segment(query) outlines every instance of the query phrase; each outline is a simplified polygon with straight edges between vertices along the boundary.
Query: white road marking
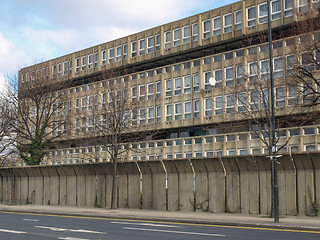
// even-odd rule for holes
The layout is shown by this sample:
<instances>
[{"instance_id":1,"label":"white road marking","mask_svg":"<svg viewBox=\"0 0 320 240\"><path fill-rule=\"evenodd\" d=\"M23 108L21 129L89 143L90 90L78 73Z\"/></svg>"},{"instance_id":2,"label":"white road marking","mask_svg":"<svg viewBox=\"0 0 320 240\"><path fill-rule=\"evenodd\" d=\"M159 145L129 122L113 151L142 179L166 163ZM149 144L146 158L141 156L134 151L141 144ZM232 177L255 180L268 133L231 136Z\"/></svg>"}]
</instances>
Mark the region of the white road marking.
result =
<instances>
[{"instance_id":1,"label":"white road marking","mask_svg":"<svg viewBox=\"0 0 320 240\"><path fill-rule=\"evenodd\" d=\"M194 235L207 236L224 237L227 235L214 234L204 233L189 232L175 231L164 230L156 229L150 229L138 228L134 228L124 227L124 229L132 230L145 231L157 232L172 233L181 234Z\"/></svg>"},{"instance_id":2,"label":"white road marking","mask_svg":"<svg viewBox=\"0 0 320 240\"><path fill-rule=\"evenodd\" d=\"M0 232L12 233L17 234L24 234L27 232L20 231L10 230L4 229L0 229Z\"/></svg>"},{"instance_id":3,"label":"white road marking","mask_svg":"<svg viewBox=\"0 0 320 240\"><path fill-rule=\"evenodd\" d=\"M140 225L147 226L160 227L175 228L181 228L181 226L167 225L158 224L146 223L140 223L136 222L138 223L130 222L117 222L113 221L115 222L109 222L115 224L131 225Z\"/></svg>"},{"instance_id":4,"label":"white road marking","mask_svg":"<svg viewBox=\"0 0 320 240\"><path fill-rule=\"evenodd\" d=\"M91 240L89 239L78 238L66 237L59 237L59 240Z\"/></svg>"},{"instance_id":5,"label":"white road marking","mask_svg":"<svg viewBox=\"0 0 320 240\"><path fill-rule=\"evenodd\" d=\"M39 220L33 219L23 219L24 221L28 221L37 222Z\"/></svg>"},{"instance_id":6,"label":"white road marking","mask_svg":"<svg viewBox=\"0 0 320 240\"><path fill-rule=\"evenodd\" d=\"M95 231L80 229L67 229L54 227L42 226L33 226L37 228L48 229L54 231L61 231L78 232L85 233L102 234L106 234L108 233Z\"/></svg>"}]
</instances>

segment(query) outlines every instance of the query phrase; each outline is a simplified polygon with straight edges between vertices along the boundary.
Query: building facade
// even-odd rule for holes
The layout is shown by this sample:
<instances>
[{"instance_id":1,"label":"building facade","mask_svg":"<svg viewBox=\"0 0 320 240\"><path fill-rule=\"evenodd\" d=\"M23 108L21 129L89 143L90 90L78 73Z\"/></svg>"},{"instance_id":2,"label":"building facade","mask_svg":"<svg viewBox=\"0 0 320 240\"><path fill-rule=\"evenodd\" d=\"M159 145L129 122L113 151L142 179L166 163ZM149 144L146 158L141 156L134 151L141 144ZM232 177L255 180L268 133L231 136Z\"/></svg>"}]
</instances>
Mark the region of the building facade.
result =
<instances>
[{"instance_id":1,"label":"building facade","mask_svg":"<svg viewBox=\"0 0 320 240\"><path fill-rule=\"evenodd\" d=\"M269 72L269 49L265 37L267 26L266 0L245 0L229 5L157 27L25 68L19 70L19 88L22 89L34 80L46 79L50 82L60 84L71 82L68 86L56 92L65 96L53 117L56 121L68 119L68 124L63 124L56 129L56 147L51 147L41 164L47 165L83 163L109 161L108 146L103 142L86 140L95 129L106 121L108 109L112 100L112 94L107 86L111 80L117 86L114 90L126 91L126 97L132 102L139 102L130 113L129 126L140 126L139 129L132 127L132 132L148 132L143 140L121 143L122 152L119 156L123 161L204 157L231 155L269 154L268 144L269 138L267 129L257 131L257 119L268 118L266 102L270 103ZM316 1L296 0L273 0L271 4L271 14L274 39L273 45L276 115L280 122L277 132L279 151L290 152L316 151L320 149L320 124L315 117L300 120L307 113L318 111L317 106L303 107L308 99L301 83L292 81L296 65L303 63L300 47L306 39L310 42L320 39L320 31L307 32L303 34L292 32L293 24L314 16ZM19 164L24 165L22 159ZM311 83L316 88L316 83Z\"/></svg>"}]
</instances>

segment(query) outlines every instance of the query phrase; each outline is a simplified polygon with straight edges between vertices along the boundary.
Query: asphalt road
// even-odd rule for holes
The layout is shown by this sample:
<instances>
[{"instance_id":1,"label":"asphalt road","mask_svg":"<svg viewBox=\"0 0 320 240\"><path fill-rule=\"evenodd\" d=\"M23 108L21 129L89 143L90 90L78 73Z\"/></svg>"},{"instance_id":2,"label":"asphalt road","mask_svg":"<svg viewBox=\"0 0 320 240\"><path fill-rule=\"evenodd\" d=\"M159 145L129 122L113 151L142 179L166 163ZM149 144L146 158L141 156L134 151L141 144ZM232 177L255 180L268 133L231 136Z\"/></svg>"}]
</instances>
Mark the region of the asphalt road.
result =
<instances>
[{"instance_id":1,"label":"asphalt road","mask_svg":"<svg viewBox=\"0 0 320 240\"><path fill-rule=\"evenodd\" d=\"M53 239L70 240L130 240L162 240L166 239L175 240L181 239L186 240L206 240L210 239L225 240L241 240L239 239L248 240L252 239L257 240L284 240L288 239L293 240L300 240L305 239L316 240L320 239L320 232L308 232L299 230L261 229L248 227L203 225L161 222L141 221L106 219L85 217L58 216L39 214L32 214L10 213L0 212L0 240L49 240Z\"/></svg>"}]
</instances>

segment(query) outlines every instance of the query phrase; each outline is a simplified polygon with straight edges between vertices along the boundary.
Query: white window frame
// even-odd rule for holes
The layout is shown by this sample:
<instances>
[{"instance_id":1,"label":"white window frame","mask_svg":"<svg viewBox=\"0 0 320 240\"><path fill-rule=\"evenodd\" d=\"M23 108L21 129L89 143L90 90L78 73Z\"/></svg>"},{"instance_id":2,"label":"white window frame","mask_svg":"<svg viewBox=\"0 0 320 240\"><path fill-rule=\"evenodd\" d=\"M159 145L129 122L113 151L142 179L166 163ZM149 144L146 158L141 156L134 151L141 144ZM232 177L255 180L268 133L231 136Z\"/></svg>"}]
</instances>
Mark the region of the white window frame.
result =
<instances>
[{"instance_id":1,"label":"white window frame","mask_svg":"<svg viewBox=\"0 0 320 240\"><path fill-rule=\"evenodd\" d=\"M153 36L149 36L147 39L147 51L148 55L149 53L153 53L154 49L154 38ZM149 44L150 42L150 46Z\"/></svg>"},{"instance_id":2,"label":"white window frame","mask_svg":"<svg viewBox=\"0 0 320 240\"><path fill-rule=\"evenodd\" d=\"M108 63L110 64L114 62L114 48L112 47L108 49Z\"/></svg>"},{"instance_id":3,"label":"white window frame","mask_svg":"<svg viewBox=\"0 0 320 240\"><path fill-rule=\"evenodd\" d=\"M146 120L146 109L145 108L141 108L139 111L139 119L140 125L144 125Z\"/></svg>"},{"instance_id":4,"label":"white window frame","mask_svg":"<svg viewBox=\"0 0 320 240\"><path fill-rule=\"evenodd\" d=\"M181 33L181 32L180 28L177 28L173 30L173 43L174 47L179 46L180 46L181 40L180 42L181 36L180 37ZM178 38L176 38L176 32L180 33L177 35Z\"/></svg>"},{"instance_id":5,"label":"white window frame","mask_svg":"<svg viewBox=\"0 0 320 240\"><path fill-rule=\"evenodd\" d=\"M102 65L106 65L107 57L107 51L106 50L102 50L101 58L102 60Z\"/></svg>"},{"instance_id":6,"label":"white window frame","mask_svg":"<svg viewBox=\"0 0 320 240\"><path fill-rule=\"evenodd\" d=\"M93 54L89 54L88 57L88 69L92 69L93 63Z\"/></svg>"},{"instance_id":7,"label":"white window frame","mask_svg":"<svg viewBox=\"0 0 320 240\"><path fill-rule=\"evenodd\" d=\"M289 6L287 6L286 1L287 0L283 0L284 16L285 17L289 17L293 15L293 7L292 3L293 5L293 0L288 0L289 4ZM291 8L290 5L290 1L291 3Z\"/></svg>"},{"instance_id":8,"label":"white window frame","mask_svg":"<svg viewBox=\"0 0 320 240\"><path fill-rule=\"evenodd\" d=\"M154 89L155 91L154 87L154 83L152 82L153 83L148 83L147 86L147 92L148 100L153 100L154 96ZM150 85L151 87L152 85L153 92L149 92Z\"/></svg>"},{"instance_id":9,"label":"white window frame","mask_svg":"<svg viewBox=\"0 0 320 240\"><path fill-rule=\"evenodd\" d=\"M153 107L148 107L148 123L154 123L155 112L154 111L154 107L152 106ZM153 111L153 115L151 114Z\"/></svg>"},{"instance_id":10,"label":"white window frame","mask_svg":"<svg viewBox=\"0 0 320 240\"><path fill-rule=\"evenodd\" d=\"M304 13L308 11L309 9L309 0L298 0L298 3L299 13Z\"/></svg>"},{"instance_id":11,"label":"white window frame","mask_svg":"<svg viewBox=\"0 0 320 240\"><path fill-rule=\"evenodd\" d=\"M199 83L200 85L199 73L195 73L194 75L193 73L193 80L192 78L193 88L193 92L199 92L199 86L200 88ZM196 81L197 79L197 83Z\"/></svg>"},{"instance_id":12,"label":"white window frame","mask_svg":"<svg viewBox=\"0 0 320 240\"><path fill-rule=\"evenodd\" d=\"M116 51L115 50L116 54L116 62L120 62L121 60L121 45L119 45L115 47Z\"/></svg>"},{"instance_id":13,"label":"white window frame","mask_svg":"<svg viewBox=\"0 0 320 240\"><path fill-rule=\"evenodd\" d=\"M240 10L236 11L234 13L234 23L235 29L236 31L242 29L242 11ZM237 21L237 16L240 12L240 22Z\"/></svg>"},{"instance_id":14,"label":"white window frame","mask_svg":"<svg viewBox=\"0 0 320 240\"><path fill-rule=\"evenodd\" d=\"M141 39L139 39L139 54L140 56L145 54L145 39L143 38Z\"/></svg>"},{"instance_id":15,"label":"white window frame","mask_svg":"<svg viewBox=\"0 0 320 240\"><path fill-rule=\"evenodd\" d=\"M203 28L203 38L206 39L210 38L210 28L211 22L210 24L210 19L207 19L202 22ZM209 26L207 30L206 31L205 27L208 22Z\"/></svg>"},{"instance_id":16,"label":"white window frame","mask_svg":"<svg viewBox=\"0 0 320 240\"><path fill-rule=\"evenodd\" d=\"M176 120L182 120L182 106L181 102L176 102L178 103L174 103L175 119ZM180 112L177 111L180 110ZM179 105L179 109L178 107Z\"/></svg>"},{"instance_id":17,"label":"white window frame","mask_svg":"<svg viewBox=\"0 0 320 240\"><path fill-rule=\"evenodd\" d=\"M181 77L177 77L175 78L174 79L174 95L176 96L181 95L182 86ZM179 80L180 82L180 87L179 84L176 84Z\"/></svg>"},{"instance_id":18,"label":"white window frame","mask_svg":"<svg viewBox=\"0 0 320 240\"><path fill-rule=\"evenodd\" d=\"M165 87L166 97L171 97L172 95L172 79L166 79L165 82ZM170 85L169 83L170 81Z\"/></svg>"},{"instance_id":19,"label":"white window frame","mask_svg":"<svg viewBox=\"0 0 320 240\"><path fill-rule=\"evenodd\" d=\"M171 47L171 31L166 31L164 34L165 49L170 49Z\"/></svg>"},{"instance_id":20,"label":"white window frame","mask_svg":"<svg viewBox=\"0 0 320 240\"><path fill-rule=\"evenodd\" d=\"M270 2L271 6L271 18L272 22L274 20L281 19L281 0L274 0ZM277 12L274 8L273 2L274 3L276 3L274 2L279 2L280 8Z\"/></svg>"},{"instance_id":21,"label":"white window frame","mask_svg":"<svg viewBox=\"0 0 320 240\"><path fill-rule=\"evenodd\" d=\"M214 103L215 115L223 115L223 96L221 95L219 96L215 96L214 99ZM218 98L219 100L220 101L222 102L220 103L219 101L219 105L218 102Z\"/></svg>"},{"instance_id":22,"label":"white window frame","mask_svg":"<svg viewBox=\"0 0 320 240\"><path fill-rule=\"evenodd\" d=\"M198 41L198 23L193 23L192 26L192 42L194 42Z\"/></svg>"},{"instance_id":23,"label":"white window frame","mask_svg":"<svg viewBox=\"0 0 320 240\"><path fill-rule=\"evenodd\" d=\"M132 41L131 44L131 56L132 58L136 58L137 56L137 41Z\"/></svg>"},{"instance_id":24,"label":"white window frame","mask_svg":"<svg viewBox=\"0 0 320 240\"><path fill-rule=\"evenodd\" d=\"M223 70L221 69L218 69L214 70L215 88L217 88L222 87L223 77ZM221 72L221 79L217 79L217 73L220 72Z\"/></svg>"},{"instance_id":25,"label":"white window frame","mask_svg":"<svg viewBox=\"0 0 320 240\"><path fill-rule=\"evenodd\" d=\"M247 101L246 96L247 95L246 92L240 92L238 93L237 94L237 112L246 112L246 105Z\"/></svg>"},{"instance_id":26,"label":"white window frame","mask_svg":"<svg viewBox=\"0 0 320 240\"><path fill-rule=\"evenodd\" d=\"M265 2L258 5L258 17L259 21L258 19L259 24L262 24L267 23L268 19L268 11L266 10L267 11L263 14L265 15L261 15L261 12L260 7L266 6L266 9L269 9L268 8L267 3Z\"/></svg>"},{"instance_id":27,"label":"white window frame","mask_svg":"<svg viewBox=\"0 0 320 240\"><path fill-rule=\"evenodd\" d=\"M155 111L156 117L156 122L159 123L161 122L161 105L157 106L156 107L156 113Z\"/></svg>"},{"instance_id":28,"label":"white window frame","mask_svg":"<svg viewBox=\"0 0 320 240\"><path fill-rule=\"evenodd\" d=\"M224 33L227 33L232 32L232 21L233 23L232 18L232 13L228 13L224 15L223 16L223 21L224 29ZM226 17L231 17L230 25L229 23L227 26L226 21L227 23L226 18Z\"/></svg>"},{"instance_id":29,"label":"white window frame","mask_svg":"<svg viewBox=\"0 0 320 240\"><path fill-rule=\"evenodd\" d=\"M225 85L228 86L233 86L234 84L234 70L233 66L228 66L230 67L227 67L223 70L225 70ZM227 78L227 71L229 71L230 69L232 73L232 77L231 78Z\"/></svg>"},{"instance_id":30,"label":"white window frame","mask_svg":"<svg viewBox=\"0 0 320 240\"><path fill-rule=\"evenodd\" d=\"M165 107L166 121L167 122L171 122L172 120L172 104L166 104ZM169 110L171 111L168 111Z\"/></svg>"},{"instance_id":31,"label":"white window frame","mask_svg":"<svg viewBox=\"0 0 320 240\"><path fill-rule=\"evenodd\" d=\"M209 79L210 79L212 75L211 71L206 71L208 72L204 72L203 75L205 90L210 90L211 88L211 84L210 86Z\"/></svg>"},{"instance_id":32,"label":"white window frame","mask_svg":"<svg viewBox=\"0 0 320 240\"><path fill-rule=\"evenodd\" d=\"M247 8L246 9L247 25L247 27L254 27L256 24L256 11L255 6L251 6ZM249 10L252 10L250 9L254 9L254 16L253 18L249 18Z\"/></svg>"},{"instance_id":33,"label":"white window frame","mask_svg":"<svg viewBox=\"0 0 320 240\"><path fill-rule=\"evenodd\" d=\"M184 103L184 119L190 119L192 118L191 114L192 110L192 103L191 101L187 101L185 102ZM189 106L189 111L187 111L187 106Z\"/></svg>"},{"instance_id":34,"label":"white window frame","mask_svg":"<svg viewBox=\"0 0 320 240\"><path fill-rule=\"evenodd\" d=\"M230 95L225 95L226 108L226 112L227 114L232 113L236 112L235 111L235 98L234 94L228 94Z\"/></svg>"},{"instance_id":35,"label":"white window frame","mask_svg":"<svg viewBox=\"0 0 320 240\"><path fill-rule=\"evenodd\" d=\"M160 34L156 34L155 37L155 51L160 51L160 42L161 42L160 38Z\"/></svg>"},{"instance_id":36,"label":"white window frame","mask_svg":"<svg viewBox=\"0 0 320 240\"><path fill-rule=\"evenodd\" d=\"M215 36L221 35L221 29L222 21L221 16L216 16L218 17L214 17L212 20L213 34L213 36ZM215 23L219 18L220 24L221 25L217 27L216 28Z\"/></svg>"},{"instance_id":37,"label":"white window frame","mask_svg":"<svg viewBox=\"0 0 320 240\"><path fill-rule=\"evenodd\" d=\"M191 76L189 75L185 75L187 76L183 76L183 80L184 94L191 94ZM187 79L189 83L189 85L186 85L187 81L185 80Z\"/></svg>"},{"instance_id":38,"label":"white window frame","mask_svg":"<svg viewBox=\"0 0 320 240\"><path fill-rule=\"evenodd\" d=\"M64 76L68 75L69 68L68 67L68 61L65 61L63 64L63 68ZM43 72L41 69L41 73L44 73ZM44 76L41 74L42 78Z\"/></svg>"},{"instance_id":39,"label":"white window frame","mask_svg":"<svg viewBox=\"0 0 320 240\"><path fill-rule=\"evenodd\" d=\"M81 58L81 70L84 71L86 70L86 66L87 62L86 63L87 59L87 56L85 55L84 54Z\"/></svg>"},{"instance_id":40,"label":"white window frame","mask_svg":"<svg viewBox=\"0 0 320 240\"><path fill-rule=\"evenodd\" d=\"M212 97L208 97L210 98L204 98L204 116L207 117L212 117Z\"/></svg>"},{"instance_id":41,"label":"white window frame","mask_svg":"<svg viewBox=\"0 0 320 240\"><path fill-rule=\"evenodd\" d=\"M200 116L200 103L199 99L195 99L194 101L193 99L193 117L195 118L199 118Z\"/></svg>"},{"instance_id":42,"label":"white window frame","mask_svg":"<svg viewBox=\"0 0 320 240\"><path fill-rule=\"evenodd\" d=\"M185 25L187 26L183 26L182 29L183 44L187 44L190 43L190 25ZM185 29L188 29L189 33L185 31L187 30Z\"/></svg>"},{"instance_id":43,"label":"white window frame","mask_svg":"<svg viewBox=\"0 0 320 240\"><path fill-rule=\"evenodd\" d=\"M128 47L127 49L127 43L123 44L123 60L127 60L127 56L128 52L127 54Z\"/></svg>"}]
</instances>

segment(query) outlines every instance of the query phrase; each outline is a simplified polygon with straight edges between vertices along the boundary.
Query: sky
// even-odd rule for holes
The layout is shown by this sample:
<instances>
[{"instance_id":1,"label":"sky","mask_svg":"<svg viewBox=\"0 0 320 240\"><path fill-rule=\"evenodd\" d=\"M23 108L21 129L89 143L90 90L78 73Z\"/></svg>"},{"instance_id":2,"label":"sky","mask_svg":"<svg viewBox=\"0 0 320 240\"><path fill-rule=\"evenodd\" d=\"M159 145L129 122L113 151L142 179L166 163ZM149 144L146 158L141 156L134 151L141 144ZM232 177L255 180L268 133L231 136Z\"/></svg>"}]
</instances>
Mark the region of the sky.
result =
<instances>
[{"instance_id":1,"label":"sky","mask_svg":"<svg viewBox=\"0 0 320 240\"><path fill-rule=\"evenodd\" d=\"M7 76L11 77L18 72L21 68L64 55L86 48L116 39L151 28L219 7L238 1L238 0L137 0L56 0L52 1L48 0L0 0L0 91Z\"/></svg>"}]
</instances>

